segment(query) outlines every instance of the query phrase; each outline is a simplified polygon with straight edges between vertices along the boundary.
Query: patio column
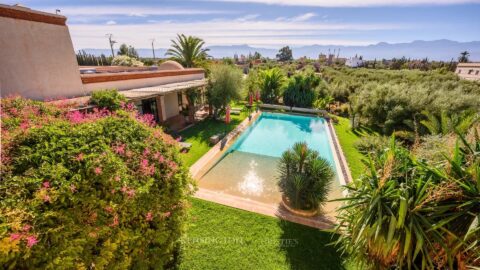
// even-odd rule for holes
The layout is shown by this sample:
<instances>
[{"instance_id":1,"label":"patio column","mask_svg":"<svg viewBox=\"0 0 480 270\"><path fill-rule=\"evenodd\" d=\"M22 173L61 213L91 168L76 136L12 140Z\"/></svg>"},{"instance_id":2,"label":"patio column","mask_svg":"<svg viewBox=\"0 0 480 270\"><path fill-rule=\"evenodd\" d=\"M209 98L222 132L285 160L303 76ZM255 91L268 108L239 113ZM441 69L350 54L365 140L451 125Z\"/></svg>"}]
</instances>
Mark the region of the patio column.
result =
<instances>
[{"instance_id":1,"label":"patio column","mask_svg":"<svg viewBox=\"0 0 480 270\"><path fill-rule=\"evenodd\" d=\"M164 96L157 96L156 99L157 109L158 113L159 121L162 122L166 121L166 116L165 107Z\"/></svg>"}]
</instances>

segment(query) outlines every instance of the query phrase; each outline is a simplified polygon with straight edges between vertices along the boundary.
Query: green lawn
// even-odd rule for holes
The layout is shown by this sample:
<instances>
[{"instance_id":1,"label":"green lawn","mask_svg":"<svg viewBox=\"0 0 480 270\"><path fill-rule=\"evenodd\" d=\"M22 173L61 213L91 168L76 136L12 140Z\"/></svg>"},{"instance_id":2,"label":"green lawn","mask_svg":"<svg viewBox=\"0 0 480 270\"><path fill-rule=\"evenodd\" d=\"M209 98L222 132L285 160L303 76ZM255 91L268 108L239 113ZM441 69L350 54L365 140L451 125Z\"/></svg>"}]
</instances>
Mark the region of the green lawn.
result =
<instances>
[{"instance_id":1,"label":"green lawn","mask_svg":"<svg viewBox=\"0 0 480 270\"><path fill-rule=\"evenodd\" d=\"M181 157L185 165L189 167L192 165L207 152L213 146L209 144L209 139L211 136L219 133L228 132L232 130L245 119L249 115L245 112L241 112L241 115L232 115L230 124L227 126L224 121L213 120L209 118L203 121L196 123L194 126L187 129L179 134L184 138L186 142L192 143L192 146L188 153L181 153Z\"/></svg>"},{"instance_id":2,"label":"green lawn","mask_svg":"<svg viewBox=\"0 0 480 270\"><path fill-rule=\"evenodd\" d=\"M367 134L371 132L369 130L361 128L353 131L350 127L350 121L348 118L338 117L339 123L334 125L335 130L343 151L352 175L352 178L358 178L364 170L364 165L361 160L365 158L354 146L355 142L360 139L360 137Z\"/></svg>"},{"instance_id":3,"label":"green lawn","mask_svg":"<svg viewBox=\"0 0 480 270\"><path fill-rule=\"evenodd\" d=\"M334 240L331 233L270 217L228 207L197 199L192 199L192 207L186 235L184 239L184 247L180 269L329 269L344 269L343 260L334 246L326 246Z\"/></svg>"}]
</instances>

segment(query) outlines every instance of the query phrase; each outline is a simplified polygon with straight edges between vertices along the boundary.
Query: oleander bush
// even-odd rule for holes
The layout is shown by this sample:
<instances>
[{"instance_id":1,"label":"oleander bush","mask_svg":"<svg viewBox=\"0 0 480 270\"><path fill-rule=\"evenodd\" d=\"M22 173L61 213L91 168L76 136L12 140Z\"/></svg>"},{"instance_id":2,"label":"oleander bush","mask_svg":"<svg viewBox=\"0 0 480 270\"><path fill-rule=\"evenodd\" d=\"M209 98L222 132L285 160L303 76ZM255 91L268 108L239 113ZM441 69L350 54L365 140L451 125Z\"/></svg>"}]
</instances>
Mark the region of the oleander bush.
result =
<instances>
[{"instance_id":1,"label":"oleander bush","mask_svg":"<svg viewBox=\"0 0 480 270\"><path fill-rule=\"evenodd\" d=\"M90 99L90 103L99 107L100 108L105 108L111 111L114 111L120 109L126 102L126 98L115 89L104 89L106 90L102 90L92 91Z\"/></svg>"},{"instance_id":2,"label":"oleander bush","mask_svg":"<svg viewBox=\"0 0 480 270\"><path fill-rule=\"evenodd\" d=\"M193 189L187 170L180 163L176 143L172 138L153 126L151 117L138 117L136 112L128 107L114 112L96 109L91 113L69 112L64 108L18 98L1 99L2 119L2 155L0 193L0 268L7 269L155 269L174 266L180 250L179 239L183 231L187 208L187 198Z\"/></svg>"}]
</instances>

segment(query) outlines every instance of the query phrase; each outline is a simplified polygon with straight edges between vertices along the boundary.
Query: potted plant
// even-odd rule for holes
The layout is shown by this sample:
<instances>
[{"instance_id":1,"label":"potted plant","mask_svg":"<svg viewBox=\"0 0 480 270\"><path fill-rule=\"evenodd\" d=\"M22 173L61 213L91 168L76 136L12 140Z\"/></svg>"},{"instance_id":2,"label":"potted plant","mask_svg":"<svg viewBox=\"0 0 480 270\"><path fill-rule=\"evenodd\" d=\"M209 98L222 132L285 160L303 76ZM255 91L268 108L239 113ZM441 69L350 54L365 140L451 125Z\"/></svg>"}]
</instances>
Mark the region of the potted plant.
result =
<instances>
[{"instance_id":1,"label":"potted plant","mask_svg":"<svg viewBox=\"0 0 480 270\"><path fill-rule=\"evenodd\" d=\"M319 156L318 152L309 148L305 142L296 142L294 146L283 153L279 165L280 175L278 185L282 194L282 202L285 208L295 214L303 216L313 216L317 214L322 204L326 201L330 188L330 184L334 176L334 172L332 167L327 160Z\"/></svg>"}]
</instances>

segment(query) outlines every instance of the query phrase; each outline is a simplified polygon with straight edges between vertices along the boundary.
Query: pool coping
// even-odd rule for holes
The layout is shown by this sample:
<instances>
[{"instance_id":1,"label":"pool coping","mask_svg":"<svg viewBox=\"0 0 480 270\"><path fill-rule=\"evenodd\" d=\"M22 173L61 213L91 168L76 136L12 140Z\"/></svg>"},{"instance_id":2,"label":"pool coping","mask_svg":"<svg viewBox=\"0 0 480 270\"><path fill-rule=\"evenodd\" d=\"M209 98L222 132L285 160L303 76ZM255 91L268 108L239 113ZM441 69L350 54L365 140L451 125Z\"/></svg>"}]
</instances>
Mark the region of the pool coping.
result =
<instances>
[{"instance_id":1,"label":"pool coping","mask_svg":"<svg viewBox=\"0 0 480 270\"><path fill-rule=\"evenodd\" d=\"M228 194L199 187L194 197L247 211L283 219L292 222L324 230L333 228L335 224L335 219L330 216L324 215L320 215L313 217L301 217L293 214L282 207L280 203L276 204L269 204L256 201L233 195ZM224 152L228 150L238 136L244 132L250 125L256 122L257 118L261 115L262 111L253 112L251 119L247 118L240 123L237 127L225 136L226 142L219 142L190 167L190 173L194 179L198 180L202 176L198 174L208 165L220 157ZM341 186L351 182L351 177L350 172L334 129L331 122L326 119L328 128L327 131L330 148L336 152L333 155L336 169ZM346 196L346 189L342 194Z\"/></svg>"}]
</instances>

